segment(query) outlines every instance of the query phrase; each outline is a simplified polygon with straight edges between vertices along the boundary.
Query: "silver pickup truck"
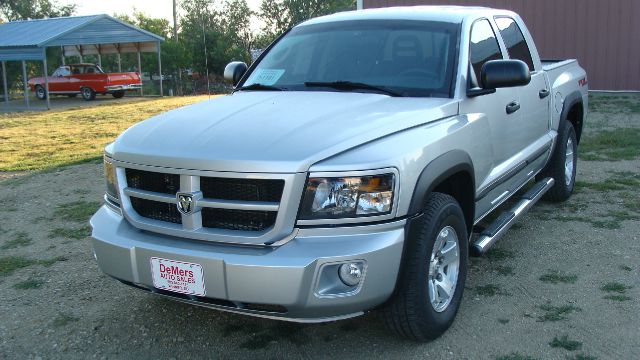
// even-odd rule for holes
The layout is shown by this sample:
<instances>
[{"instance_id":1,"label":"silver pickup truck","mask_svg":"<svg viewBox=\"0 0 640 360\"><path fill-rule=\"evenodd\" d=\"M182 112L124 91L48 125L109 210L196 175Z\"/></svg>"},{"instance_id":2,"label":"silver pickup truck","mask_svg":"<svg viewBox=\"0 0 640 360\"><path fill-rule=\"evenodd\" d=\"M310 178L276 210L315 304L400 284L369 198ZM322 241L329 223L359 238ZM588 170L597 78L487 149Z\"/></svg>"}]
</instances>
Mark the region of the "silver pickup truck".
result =
<instances>
[{"instance_id":1,"label":"silver pickup truck","mask_svg":"<svg viewBox=\"0 0 640 360\"><path fill-rule=\"evenodd\" d=\"M228 65L224 73L236 85L233 94L164 113L132 126L105 148L104 163L106 182L105 204L91 219L94 255L102 271L127 285L183 302L242 314L299 322L321 322L350 318L378 308L387 326L398 335L423 342L441 335L452 323L461 301L470 255L481 255L541 197L560 202L571 196L576 172L577 148L587 112L587 75L575 60L541 62L531 35L518 15L510 11L464 7L417 7L347 12L305 21L281 36L250 67L237 61ZM477 224L511 197L510 205L483 228Z\"/></svg>"}]
</instances>

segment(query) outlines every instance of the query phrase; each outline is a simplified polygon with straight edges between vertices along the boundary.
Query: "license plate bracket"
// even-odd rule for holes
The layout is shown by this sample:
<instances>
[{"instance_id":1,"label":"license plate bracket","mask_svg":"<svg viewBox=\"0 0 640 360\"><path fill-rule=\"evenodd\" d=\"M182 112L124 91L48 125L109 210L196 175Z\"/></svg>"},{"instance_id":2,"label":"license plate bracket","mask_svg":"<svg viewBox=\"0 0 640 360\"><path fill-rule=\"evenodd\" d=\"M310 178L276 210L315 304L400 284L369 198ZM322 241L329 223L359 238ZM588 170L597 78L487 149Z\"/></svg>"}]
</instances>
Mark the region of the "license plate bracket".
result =
<instances>
[{"instance_id":1,"label":"license plate bracket","mask_svg":"<svg viewBox=\"0 0 640 360\"><path fill-rule=\"evenodd\" d=\"M196 296L203 296L206 294L203 270L202 266L199 264L179 261L155 257L151 257L150 262L154 287L164 290Z\"/></svg>"}]
</instances>

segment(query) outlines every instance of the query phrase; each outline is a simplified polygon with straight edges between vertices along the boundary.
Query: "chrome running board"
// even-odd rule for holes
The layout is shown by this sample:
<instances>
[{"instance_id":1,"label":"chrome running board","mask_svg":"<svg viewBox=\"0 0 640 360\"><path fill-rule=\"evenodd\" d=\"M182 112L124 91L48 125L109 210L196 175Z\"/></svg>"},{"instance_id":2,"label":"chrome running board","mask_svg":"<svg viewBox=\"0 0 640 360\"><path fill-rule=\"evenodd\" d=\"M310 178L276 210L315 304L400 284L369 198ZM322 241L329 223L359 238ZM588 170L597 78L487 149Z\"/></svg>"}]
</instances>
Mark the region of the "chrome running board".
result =
<instances>
[{"instance_id":1,"label":"chrome running board","mask_svg":"<svg viewBox=\"0 0 640 360\"><path fill-rule=\"evenodd\" d=\"M520 199L511 209L503 212L486 228L481 232L478 238L471 247L471 256L482 256L501 236L505 234L510 227L522 216L527 213L530 208L554 185L554 179L549 177L538 182L528 191Z\"/></svg>"}]
</instances>

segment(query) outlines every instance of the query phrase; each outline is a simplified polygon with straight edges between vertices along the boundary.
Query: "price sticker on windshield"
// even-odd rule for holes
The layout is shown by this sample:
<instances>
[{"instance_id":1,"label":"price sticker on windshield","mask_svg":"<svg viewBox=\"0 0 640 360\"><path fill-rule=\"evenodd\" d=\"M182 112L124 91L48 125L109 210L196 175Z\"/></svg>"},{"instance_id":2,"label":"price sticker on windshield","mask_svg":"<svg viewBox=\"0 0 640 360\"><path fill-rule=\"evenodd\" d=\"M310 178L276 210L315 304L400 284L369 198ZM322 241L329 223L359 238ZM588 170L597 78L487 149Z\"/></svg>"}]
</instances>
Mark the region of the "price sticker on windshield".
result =
<instances>
[{"instance_id":1,"label":"price sticker on windshield","mask_svg":"<svg viewBox=\"0 0 640 360\"><path fill-rule=\"evenodd\" d=\"M256 69L251 75L247 82L247 86L252 84L257 83L264 85L272 85L276 83L285 72L285 69Z\"/></svg>"}]
</instances>

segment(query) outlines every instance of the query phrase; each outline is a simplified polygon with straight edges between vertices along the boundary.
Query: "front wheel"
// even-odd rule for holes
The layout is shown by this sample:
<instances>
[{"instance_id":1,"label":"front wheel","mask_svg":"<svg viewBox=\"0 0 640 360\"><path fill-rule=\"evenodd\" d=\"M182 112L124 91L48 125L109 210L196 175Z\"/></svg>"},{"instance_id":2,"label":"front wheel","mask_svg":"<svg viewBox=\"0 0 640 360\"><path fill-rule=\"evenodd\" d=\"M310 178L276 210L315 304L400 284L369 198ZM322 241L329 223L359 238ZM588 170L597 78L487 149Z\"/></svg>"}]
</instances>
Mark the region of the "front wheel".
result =
<instances>
[{"instance_id":1,"label":"front wheel","mask_svg":"<svg viewBox=\"0 0 640 360\"><path fill-rule=\"evenodd\" d=\"M557 144L550 160L546 167L537 178L548 177L552 177L555 181L554 186L545 194L544 199L556 202L561 202L566 200L572 195L574 187L576 174L577 154L577 142L575 130L573 126L569 121L563 120L560 124L558 131Z\"/></svg>"},{"instance_id":2,"label":"front wheel","mask_svg":"<svg viewBox=\"0 0 640 360\"><path fill-rule=\"evenodd\" d=\"M91 100L95 99L96 93L92 89L87 87L83 87L81 90L81 94L83 99L87 101L91 101Z\"/></svg>"},{"instance_id":3,"label":"front wheel","mask_svg":"<svg viewBox=\"0 0 640 360\"><path fill-rule=\"evenodd\" d=\"M385 324L393 332L402 337L417 341L427 341L439 337L450 327L454 320L460 305L466 277L468 258L467 232L462 209L453 197L440 193L434 193L429 196L424 213L417 221L416 229L407 236L405 256L399 277L395 295L382 311Z\"/></svg>"}]
</instances>

